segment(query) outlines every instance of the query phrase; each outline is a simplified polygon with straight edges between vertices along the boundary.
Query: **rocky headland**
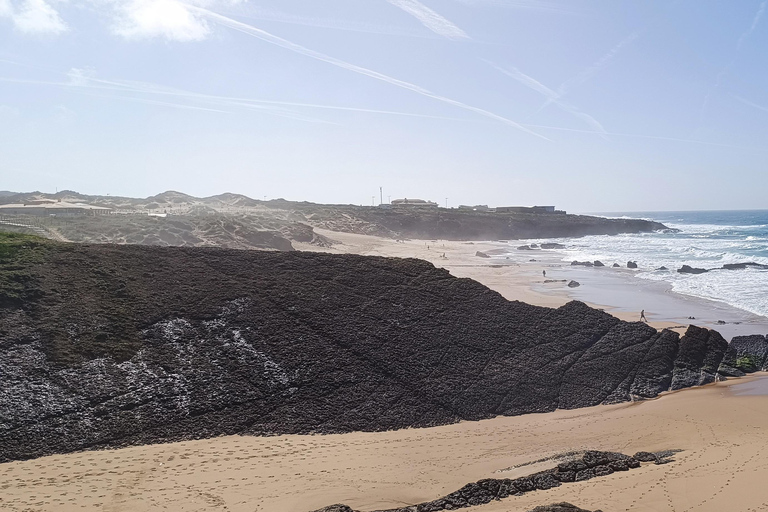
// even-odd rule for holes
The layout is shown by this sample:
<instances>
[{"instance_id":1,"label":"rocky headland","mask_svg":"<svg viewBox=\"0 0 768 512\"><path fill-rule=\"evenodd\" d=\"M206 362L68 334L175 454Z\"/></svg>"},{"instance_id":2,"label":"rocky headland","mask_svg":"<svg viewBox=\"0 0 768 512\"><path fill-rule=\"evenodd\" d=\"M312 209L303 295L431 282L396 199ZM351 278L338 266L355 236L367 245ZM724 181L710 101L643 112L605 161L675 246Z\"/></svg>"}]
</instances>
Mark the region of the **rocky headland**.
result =
<instances>
[{"instance_id":1,"label":"rocky headland","mask_svg":"<svg viewBox=\"0 0 768 512\"><path fill-rule=\"evenodd\" d=\"M0 462L82 450L212 437L224 434L334 433L432 426L466 420L568 409L654 397L664 391L709 383L720 375L765 367L765 338L729 346L717 332L691 326L684 336L624 321L575 301L555 310L508 300L471 279L459 279L423 260L291 252L287 253L200 248L62 244L24 236L5 237L0 245L0 425Z\"/></svg>"},{"instance_id":2,"label":"rocky headland","mask_svg":"<svg viewBox=\"0 0 768 512\"><path fill-rule=\"evenodd\" d=\"M638 219L612 219L580 215L544 213L501 213L441 208L389 208L348 205L331 205L281 200L256 200L240 194L229 193L203 198L172 191L145 198L83 195L72 191L62 191L55 194L29 193L0 195L0 204L20 204L37 200L48 200L90 204L113 209L111 215L61 217L38 217L12 216L15 224L28 224L34 232L45 233L53 239L84 243L109 243L172 246L214 246L241 249L291 251L295 242L327 247L332 241L316 233L316 228L339 232L373 235L396 239L488 240L569 237L647 232L668 229L659 223ZM542 244L554 248L559 244Z\"/></svg>"}]
</instances>

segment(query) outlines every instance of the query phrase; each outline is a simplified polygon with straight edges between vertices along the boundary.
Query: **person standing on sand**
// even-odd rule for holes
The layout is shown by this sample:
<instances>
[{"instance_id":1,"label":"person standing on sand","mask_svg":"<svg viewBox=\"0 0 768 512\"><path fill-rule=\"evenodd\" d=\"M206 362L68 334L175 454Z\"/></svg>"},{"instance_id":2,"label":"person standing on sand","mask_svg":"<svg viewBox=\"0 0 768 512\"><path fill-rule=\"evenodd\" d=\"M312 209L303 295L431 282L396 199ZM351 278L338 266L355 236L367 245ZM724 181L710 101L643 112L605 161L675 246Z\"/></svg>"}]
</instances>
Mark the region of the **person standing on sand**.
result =
<instances>
[{"instance_id":1,"label":"person standing on sand","mask_svg":"<svg viewBox=\"0 0 768 512\"><path fill-rule=\"evenodd\" d=\"M640 318L640 322L641 321L647 322L647 318L645 317L644 310L641 310Z\"/></svg>"},{"instance_id":2,"label":"person standing on sand","mask_svg":"<svg viewBox=\"0 0 768 512\"><path fill-rule=\"evenodd\" d=\"M541 272L543 273L543 277L546 277L546 271L544 270Z\"/></svg>"}]
</instances>

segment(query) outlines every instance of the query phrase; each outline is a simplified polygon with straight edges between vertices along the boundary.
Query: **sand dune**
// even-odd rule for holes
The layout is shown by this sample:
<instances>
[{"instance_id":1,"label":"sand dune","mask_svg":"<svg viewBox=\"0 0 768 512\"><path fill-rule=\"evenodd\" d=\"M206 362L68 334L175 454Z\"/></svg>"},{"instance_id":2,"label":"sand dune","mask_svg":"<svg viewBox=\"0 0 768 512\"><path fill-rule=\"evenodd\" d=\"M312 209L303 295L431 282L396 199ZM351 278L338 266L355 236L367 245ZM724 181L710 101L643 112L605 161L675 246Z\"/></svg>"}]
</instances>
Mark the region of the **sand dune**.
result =
<instances>
[{"instance_id":1,"label":"sand dune","mask_svg":"<svg viewBox=\"0 0 768 512\"><path fill-rule=\"evenodd\" d=\"M768 383L767 373L674 393L653 401L470 422L434 428L322 436L232 437L49 457L0 465L0 508L8 510L72 511L77 510L130 511L152 510L305 512L340 501L363 511L406 505L434 499L477 479L515 477L554 465L550 462L513 469L504 469L571 450L602 449L633 453L639 450L682 449L668 465L645 465L639 469L511 498L470 509L481 512L530 510L533 506L565 500L588 509L601 508L605 511L768 511L768 495L763 484L768 471L768 396L738 396L729 388L757 380Z\"/></svg>"}]
</instances>

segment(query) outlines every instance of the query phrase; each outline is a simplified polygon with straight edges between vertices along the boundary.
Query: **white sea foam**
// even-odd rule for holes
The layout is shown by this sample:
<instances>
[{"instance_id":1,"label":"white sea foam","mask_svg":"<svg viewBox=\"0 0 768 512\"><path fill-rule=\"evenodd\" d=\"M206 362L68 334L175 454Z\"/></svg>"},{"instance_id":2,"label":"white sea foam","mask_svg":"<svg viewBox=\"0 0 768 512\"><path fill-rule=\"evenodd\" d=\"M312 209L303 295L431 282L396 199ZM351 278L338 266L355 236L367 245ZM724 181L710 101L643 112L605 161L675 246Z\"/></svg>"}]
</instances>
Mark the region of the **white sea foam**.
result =
<instances>
[{"instance_id":1,"label":"white sea foam","mask_svg":"<svg viewBox=\"0 0 768 512\"><path fill-rule=\"evenodd\" d=\"M527 242L557 241L568 247L561 252L564 262L599 260L610 267L615 262L625 268L628 261L635 261L639 267L634 276L643 279L668 282L677 293L719 301L756 314L768 317L768 270L750 268L741 270L717 270L697 275L678 273L682 265L708 269L719 269L726 264L753 262L768 266L768 212L748 212L749 216L734 212L680 212L679 214L667 213L664 217L642 214L635 216L613 216L616 218L647 218L664 222L668 227L678 229L680 233L648 233L611 236L590 236L577 239L533 240ZM667 267L667 271L657 271L661 267Z\"/></svg>"}]
</instances>

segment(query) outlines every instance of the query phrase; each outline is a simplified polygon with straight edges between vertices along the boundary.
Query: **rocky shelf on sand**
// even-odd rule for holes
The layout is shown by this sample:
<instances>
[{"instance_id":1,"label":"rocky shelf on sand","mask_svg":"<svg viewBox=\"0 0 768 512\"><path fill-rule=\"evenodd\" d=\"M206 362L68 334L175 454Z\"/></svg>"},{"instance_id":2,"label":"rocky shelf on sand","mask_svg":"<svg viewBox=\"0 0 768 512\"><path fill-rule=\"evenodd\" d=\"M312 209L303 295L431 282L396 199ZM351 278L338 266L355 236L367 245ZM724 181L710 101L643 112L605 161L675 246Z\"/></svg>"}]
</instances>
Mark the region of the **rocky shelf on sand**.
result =
<instances>
[{"instance_id":1,"label":"rocky shelf on sand","mask_svg":"<svg viewBox=\"0 0 768 512\"><path fill-rule=\"evenodd\" d=\"M239 434L334 433L434 426L460 421L568 409L654 397L664 391L714 382L729 345L717 332L691 326L684 336L637 322L625 322L575 301L554 309L513 302L473 280L459 279L423 260L291 252L269 252L203 248L61 244L23 236L0 244L0 431L0 462L85 450ZM753 343L726 359L728 375L766 364L759 344Z\"/></svg>"},{"instance_id":2,"label":"rocky shelf on sand","mask_svg":"<svg viewBox=\"0 0 768 512\"><path fill-rule=\"evenodd\" d=\"M385 510L378 510L374 512L439 512L445 510L456 510L485 504L513 496L519 496L529 492L554 488L566 483L583 481L611 474L618 471L627 471L640 467L641 462L652 462L656 464L670 463L673 452L668 451L656 453L640 452L634 456L629 456L619 453L595 451L587 451L580 457L559 464L554 468L515 479L486 479L466 485L460 489L441 498L428 502ZM570 511L576 512L582 510L569 504L557 504L533 509L539 511L565 512ZM313 512L359 512L346 505L336 504Z\"/></svg>"}]
</instances>

